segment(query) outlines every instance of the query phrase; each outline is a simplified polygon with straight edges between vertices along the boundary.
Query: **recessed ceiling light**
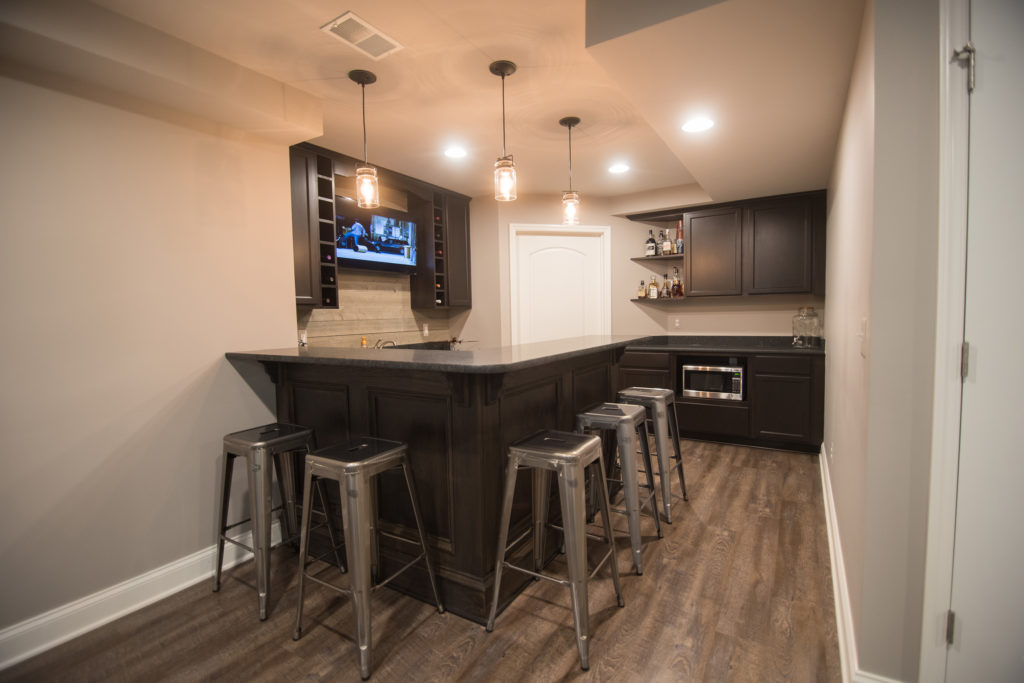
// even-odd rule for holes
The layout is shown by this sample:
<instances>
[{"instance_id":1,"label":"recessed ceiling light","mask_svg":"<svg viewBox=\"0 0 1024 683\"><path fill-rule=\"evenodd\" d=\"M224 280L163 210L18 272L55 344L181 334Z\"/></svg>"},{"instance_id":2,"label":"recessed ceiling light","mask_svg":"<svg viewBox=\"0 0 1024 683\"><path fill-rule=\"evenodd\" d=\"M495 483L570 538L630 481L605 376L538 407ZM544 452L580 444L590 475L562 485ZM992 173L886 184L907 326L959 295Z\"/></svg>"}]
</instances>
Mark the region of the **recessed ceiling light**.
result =
<instances>
[{"instance_id":1,"label":"recessed ceiling light","mask_svg":"<svg viewBox=\"0 0 1024 683\"><path fill-rule=\"evenodd\" d=\"M715 122L709 118L700 116L687 120L682 126L682 131L693 133L706 131L714 126Z\"/></svg>"},{"instance_id":2,"label":"recessed ceiling light","mask_svg":"<svg viewBox=\"0 0 1024 683\"><path fill-rule=\"evenodd\" d=\"M621 174L626 172L630 170L629 165L623 162L616 162L608 168L608 172L615 174Z\"/></svg>"},{"instance_id":3,"label":"recessed ceiling light","mask_svg":"<svg viewBox=\"0 0 1024 683\"><path fill-rule=\"evenodd\" d=\"M447 147L444 153L446 157L453 158L462 158L467 156L467 152L465 148L455 145Z\"/></svg>"}]
</instances>

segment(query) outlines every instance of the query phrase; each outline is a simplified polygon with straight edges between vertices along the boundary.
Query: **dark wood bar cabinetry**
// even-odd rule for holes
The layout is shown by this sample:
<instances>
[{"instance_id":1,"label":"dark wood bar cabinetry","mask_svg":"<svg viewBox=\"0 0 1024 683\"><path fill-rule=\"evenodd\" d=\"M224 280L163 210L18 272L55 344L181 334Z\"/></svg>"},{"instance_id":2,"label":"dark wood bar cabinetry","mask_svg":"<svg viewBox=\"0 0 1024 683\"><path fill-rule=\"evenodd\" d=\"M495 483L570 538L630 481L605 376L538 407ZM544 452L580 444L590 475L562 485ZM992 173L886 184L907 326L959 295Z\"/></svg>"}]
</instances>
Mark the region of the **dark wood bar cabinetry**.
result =
<instances>
[{"instance_id":1,"label":"dark wood bar cabinetry","mask_svg":"<svg viewBox=\"0 0 1024 683\"><path fill-rule=\"evenodd\" d=\"M325 446L359 435L406 441L433 562L438 569L442 598L448 611L484 624L490 607L502 488L509 444L542 429L573 430L577 411L614 397L618 363L625 346L633 337L574 340L502 348L494 351L442 351L309 348L226 354L231 362L261 362L275 383L278 420L314 427L319 445ZM412 539L416 528L400 474L377 478L382 530ZM516 537L529 526L530 477L518 478L511 538ZM425 571L417 564L389 585L427 601L432 601ZM408 561L415 546L381 538L382 570L387 573ZM532 579L512 572L502 582L502 609ZM557 552L558 534L550 534L549 557ZM552 519L557 518L558 504L552 487Z\"/></svg>"},{"instance_id":2,"label":"dark wood bar cabinetry","mask_svg":"<svg viewBox=\"0 0 1024 683\"><path fill-rule=\"evenodd\" d=\"M378 168L382 207L407 214L417 225L417 266L410 276L411 303L414 308L426 309L471 308L469 197L384 168ZM293 249L295 265L296 303L300 305L333 308L339 306L338 285L336 217L342 206L353 206L355 169L362 161L307 143L301 143L290 148Z\"/></svg>"},{"instance_id":3,"label":"dark wood bar cabinetry","mask_svg":"<svg viewBox=\"0 0 1024 683\"><path fill-rule=\"evenodd\" d=\"M823 436L824 392L824 351L820 349L793 349L788 338L780 337L757 338L735 337L702 338L668 337L647 340L626 350L620 363L618 389L630 386L655 386L673 389L676 395L675 404L681 435L690 438L787 449L815 453L819 451ZM744 371L744 387L742 400L689 397L682 394L682 370L683 363L727 364L742 367Z\"/></svg>"},{"instance_id":4,"label":"dark wood bar cabinetry","mask_svg":"<svg viewBox=\"0 0 1024 683\"><path fill-rule=\"evenodd\" d=\"M757 296L784 294L824 294L825 252L825 190L683 209L676 209L629 215L632 220L670 228L683 221L685 254L682 260L685 297L667 302L678 302L692 297ZM643 263L659 274L650 258L633 260Z\"/></svg>"}]
</instances>

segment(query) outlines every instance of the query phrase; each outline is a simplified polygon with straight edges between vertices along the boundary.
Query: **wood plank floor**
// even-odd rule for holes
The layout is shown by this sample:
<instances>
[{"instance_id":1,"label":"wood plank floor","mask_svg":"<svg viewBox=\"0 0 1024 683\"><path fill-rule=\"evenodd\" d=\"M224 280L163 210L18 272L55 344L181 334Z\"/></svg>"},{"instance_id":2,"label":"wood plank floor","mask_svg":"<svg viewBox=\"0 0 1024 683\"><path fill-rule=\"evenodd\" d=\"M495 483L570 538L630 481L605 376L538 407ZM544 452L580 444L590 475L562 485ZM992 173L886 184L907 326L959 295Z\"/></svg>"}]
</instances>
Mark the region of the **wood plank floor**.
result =
<instances>
[{"instance_id":1,"label":"wood plank floor","mask_svg":"<svg viewBox=\"0 0 1024 683\"><path fill-rule=\"evenodd\" d=\"M841 681L828 550L817 456L684 440L683 446L690 501L675 500L675 524L663 524L664 539L656 539L652 519L645 519L645 574L637 577L631 570L628 540L620 537L618 559L626 608L618 609L606 569L591 582L591 670L580 671L567 589L549 582L532 583L497 620L493 634L483 627L387 589L373 594L374 681ZM0 681L359 681L353 617L347 598L313 584L307 590L303 639L292 642L296 594L295 553L286 548L274 550L271 615L265 623L257 620L252 561L230 570L220 592L214 595L205 581L0 673ZM615 528L625 530L625 519L616 515Z\"/></svg>"}]
</instances>

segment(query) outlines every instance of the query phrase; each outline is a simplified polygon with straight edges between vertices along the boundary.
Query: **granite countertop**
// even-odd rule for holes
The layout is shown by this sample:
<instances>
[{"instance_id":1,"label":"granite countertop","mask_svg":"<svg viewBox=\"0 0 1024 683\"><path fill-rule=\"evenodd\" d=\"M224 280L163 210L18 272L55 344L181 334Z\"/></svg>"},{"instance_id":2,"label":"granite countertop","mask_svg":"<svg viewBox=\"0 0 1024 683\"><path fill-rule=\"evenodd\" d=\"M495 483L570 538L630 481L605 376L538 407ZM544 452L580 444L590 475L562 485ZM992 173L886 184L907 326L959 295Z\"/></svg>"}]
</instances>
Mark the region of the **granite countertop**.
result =
<instances>
[{"instance_id":1,"label":"granite countertop","mask_svg":"<svg viewBox=\"0 0 1024 683\"><path fill-rule=\"evenodd\" d=\"M721 353L770 353L806 355L824 355L825 351L824 347L808 348L793 348L791 336L650 336L641 338L627 346L627 350L671 351L675 352L690 351Z\"/></svg>"},{"instance_id":2,"label":"granite countertop","mask_svg":"<svg viewBox=\"0 0 1024 683\"><path fill-rule=\"evenodd\" d=\"M479 350L432 350L393 348L377 349L316 347L301 347L241 352L225 353L227 360L249 360L303 364L437 371L474 374L497 373L523 369L598 351L624 347L648 338L634 335L596 335L592 336Z\"/></svg>"}]
</instances>

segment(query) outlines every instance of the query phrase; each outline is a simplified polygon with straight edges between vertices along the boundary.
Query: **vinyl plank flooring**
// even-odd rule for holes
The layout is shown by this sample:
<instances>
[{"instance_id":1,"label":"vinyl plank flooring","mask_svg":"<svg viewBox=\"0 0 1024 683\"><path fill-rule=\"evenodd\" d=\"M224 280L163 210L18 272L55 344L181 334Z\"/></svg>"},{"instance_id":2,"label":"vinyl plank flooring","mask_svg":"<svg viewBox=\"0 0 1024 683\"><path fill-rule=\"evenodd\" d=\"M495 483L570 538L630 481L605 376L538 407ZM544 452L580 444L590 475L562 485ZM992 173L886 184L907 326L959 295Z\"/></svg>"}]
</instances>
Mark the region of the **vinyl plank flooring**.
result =
<instances>
[{"instance_id":1,"label":"vinyl plank flooring","mask_svg":"<svg viewBox=\"0 0 1024 683\"><path fill-rule=\"evenodd\" d=\"M585 673L579 669L568 590L550 582L534 582L498 617L493 634L481 626L385 588L373 594L374 681L605 681L645 683L663 681L841 681L828 550L817 456L684 440L682 444L690 501L684 502L674 481L673 524L662 524L664 539L657 539L651 518L643 519L645 573L633 574L624 518L616 514L617 550L625 608L618 608L607 567L590 582L591 669ZM0 681L359 681L353 614L348 598L316 585L308 585L301 640L292 641L297 593L295 553L288 547L273 552L270 618L258 621L251 561L228 571L218 594L205 581L1 672ZM564 573L564 560L556 557L549 570ZM323 577L341 577L333 567L321 565ZM592 544L592 562L601 544Z\"/></svg>"}]
</instances>

